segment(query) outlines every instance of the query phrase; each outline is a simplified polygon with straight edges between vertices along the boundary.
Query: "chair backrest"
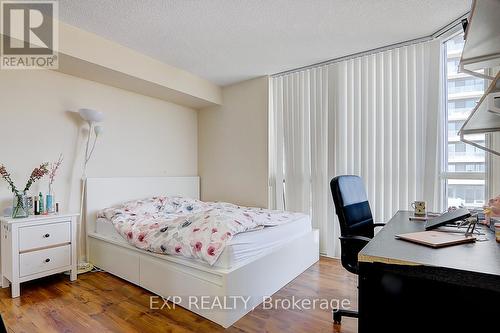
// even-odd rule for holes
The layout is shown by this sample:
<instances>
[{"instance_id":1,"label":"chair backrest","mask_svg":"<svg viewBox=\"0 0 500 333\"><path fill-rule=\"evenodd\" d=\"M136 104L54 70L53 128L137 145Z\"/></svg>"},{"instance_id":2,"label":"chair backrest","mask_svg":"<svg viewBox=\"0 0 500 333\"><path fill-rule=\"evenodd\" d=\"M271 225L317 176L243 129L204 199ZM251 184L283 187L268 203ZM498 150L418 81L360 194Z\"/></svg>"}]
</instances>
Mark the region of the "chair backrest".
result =
<instances>
[{"instance_id":1,"label":"chair backrest","mask_svg":"<svg viewBox=\"0 0 500 333\"><path fill-rule=\"evenodd\" d=\"M373 225L373 218L362 179L359 176L347 175L335 177L330 184L336 211L340 224L341 232L342 236L363 236L371 238L374 236Z\"/></svg>"},{"instance_id":2,"label":"chair backrest","mask_svg":"<svg viewBox=\"0 0 500 333\"><path fill-rule=\"evenodd\" d=\"M373 218L362 179L360 177L351 175L344 175L333 178L330 184L332 195L334 202L336 213L338 217L342 236L361 236L373 238L374 232ZM341 241L342 263L345 268L353 273L357 273L357 256L362 247L355 243L346 241Z\"/></svg>"}]
</instances>

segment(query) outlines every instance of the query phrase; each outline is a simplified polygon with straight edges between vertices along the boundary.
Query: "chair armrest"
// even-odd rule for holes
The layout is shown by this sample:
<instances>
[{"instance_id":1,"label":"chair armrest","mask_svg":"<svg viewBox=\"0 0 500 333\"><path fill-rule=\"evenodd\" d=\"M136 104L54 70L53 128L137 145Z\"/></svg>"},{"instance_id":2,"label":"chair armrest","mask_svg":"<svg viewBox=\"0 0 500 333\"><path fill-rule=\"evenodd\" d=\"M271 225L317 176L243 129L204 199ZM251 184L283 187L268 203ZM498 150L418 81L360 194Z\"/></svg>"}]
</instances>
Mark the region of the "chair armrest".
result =
<instances>
[{"instance_id":1,"label":"chair armrest","mask_svg":"<svg viewBox=\"0 0 500 333\"><path fill-rule=\"evenodd\" d=\"M342 241L343 241L355 243L363 243L367 244L371 239L371 238L363 236L342 236L338 238Z\"/></svg>"},{"instance_id":2,"label":"chair armrest","mask_svg":"<svg viewBox=\"0 0 500 333\"><path fill-rule=\"evenodd\" d=\"M341 259L343 267L352 273L358 274L359 270L358 265L358 255L361 250L368 244L371 239L369 237L361 236L356 236L343 236L339 237L342 249L341 254Z\"/></svg>"}]
</instances>

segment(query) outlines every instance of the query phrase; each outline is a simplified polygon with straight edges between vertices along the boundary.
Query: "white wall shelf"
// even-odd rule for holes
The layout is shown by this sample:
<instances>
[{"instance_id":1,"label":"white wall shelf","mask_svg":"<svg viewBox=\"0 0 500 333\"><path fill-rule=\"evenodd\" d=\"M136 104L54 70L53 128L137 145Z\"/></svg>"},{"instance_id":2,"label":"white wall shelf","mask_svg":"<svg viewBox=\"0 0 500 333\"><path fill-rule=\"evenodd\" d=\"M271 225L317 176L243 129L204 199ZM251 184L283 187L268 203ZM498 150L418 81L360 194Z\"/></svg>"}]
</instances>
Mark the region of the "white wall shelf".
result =
<instances>
[{"instance_id":1,"label":"white wall shelf","mask_svg":"<svg viewBox=\"0 0 500 333\"><path fill-rule=\"evenodd\" d=\"M486 91L458 133L461 141L467 143L496 155L500 156L500 152L495 151L483 146L482 146L475 142L467 139L467 135L483 133L487 133L500 131L500 114L494 110L488 109L488 99L491 93L500 93L500 72L498 72Z\"/></svg>"},{"instance_id":2,"label":"white wall shelf","mask_svg":"<svg viewBox=\"0 0 500 333\"><path fill-rule=\"evenodd\" d=\"M473 71L500 66L500 0L475 0L473 3L471 13L465 35L466 40L460 63L460 71L484 78L484 75Z\"/></svg>"},{"instance_id":3,"label":"white wall shelf","mask_svg":"<svg viewBox=\"0 0 500 333\"><path fill-rule=\"evenodd\" d=\"M476 106L471 113L458 133L461 141L493 154L500 156L500 152L495 151L472 140L470 134L482 134L500 131L500 113L491 101L494 96L492 94L500 93L500 72L496 71L496 76L489 76L491 69L500 67L500 0L474 0L471 12L465 34L465 43L459 66L459 71L465 73L488 80L492 81L488 88ZM480 70L484 70L481 72L476 72Z\"/></svg>"}]
</instances>

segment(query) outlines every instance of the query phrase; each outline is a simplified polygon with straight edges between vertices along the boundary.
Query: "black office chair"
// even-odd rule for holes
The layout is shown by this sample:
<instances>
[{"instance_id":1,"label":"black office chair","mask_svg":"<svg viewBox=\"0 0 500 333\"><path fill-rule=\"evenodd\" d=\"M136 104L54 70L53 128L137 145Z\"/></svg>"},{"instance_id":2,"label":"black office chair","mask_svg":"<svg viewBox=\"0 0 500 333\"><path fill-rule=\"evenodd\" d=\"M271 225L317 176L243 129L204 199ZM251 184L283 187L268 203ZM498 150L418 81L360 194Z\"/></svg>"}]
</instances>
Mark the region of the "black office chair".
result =
<instances>
[{"instance_id":1,"label":"black office chair","mask_svg":"<svg viewBox=\"0 0 500 333\"><path fill-rule=\"evenodd\" d=\"M374 227L383 226L383 223L374 223L371 211L362 179L360 177L351 175L344 175L333 178L330 183L331 190L335 206L336 213L339 220L341 232L340 243L341 241L341 260L343 267L351 273L358 274L358 254L362 249L374 236ZM333 312L333 318L335 323L340 324L342 316L358 318L358 311L338 309Z\"/></svg>"}]
</instances>

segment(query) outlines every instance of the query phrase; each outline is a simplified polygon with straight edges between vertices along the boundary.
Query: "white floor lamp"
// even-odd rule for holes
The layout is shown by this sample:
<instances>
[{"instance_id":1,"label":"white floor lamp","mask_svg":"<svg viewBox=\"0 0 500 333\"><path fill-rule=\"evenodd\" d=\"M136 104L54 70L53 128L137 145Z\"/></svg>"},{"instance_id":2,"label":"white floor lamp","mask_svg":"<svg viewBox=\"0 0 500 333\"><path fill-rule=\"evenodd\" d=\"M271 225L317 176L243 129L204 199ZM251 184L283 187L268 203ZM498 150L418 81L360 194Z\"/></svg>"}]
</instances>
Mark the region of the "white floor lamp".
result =
<instances>
[{"instance_id":1,"label":"white floor lamp","mask_svg":"<svg viewBox=\"0 0 500 333\"><path fill-rule=\"evenodd\" d=\"M81 181L82 181L82 186L80 206L80 221L78 229L79 239L81 242L83 235L83 224L86 220L86 216L84 214L84 201L86 190L86 183L87 177L86 173L88 164L92 157L99 135L103 132L103 127L96 124L104 120L104 115L102 112L91 109L79 109L78 112L81 118L88 123L89 129L86 145L83 169ZM78 246L78 273L83 273L91 271L93 269L93 265L87 262L81 262L81 246Z\"/></svg>"}]
</instances>

